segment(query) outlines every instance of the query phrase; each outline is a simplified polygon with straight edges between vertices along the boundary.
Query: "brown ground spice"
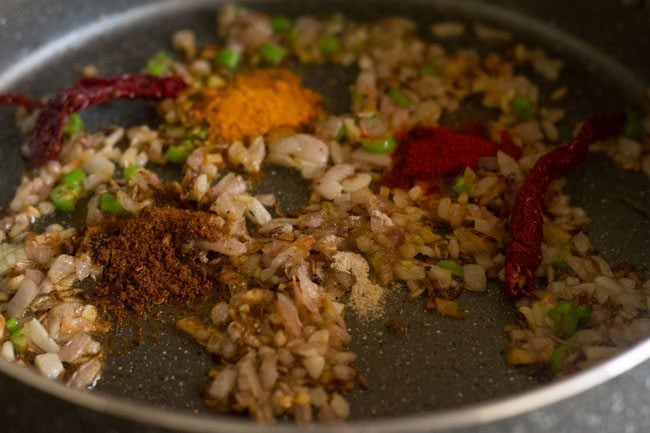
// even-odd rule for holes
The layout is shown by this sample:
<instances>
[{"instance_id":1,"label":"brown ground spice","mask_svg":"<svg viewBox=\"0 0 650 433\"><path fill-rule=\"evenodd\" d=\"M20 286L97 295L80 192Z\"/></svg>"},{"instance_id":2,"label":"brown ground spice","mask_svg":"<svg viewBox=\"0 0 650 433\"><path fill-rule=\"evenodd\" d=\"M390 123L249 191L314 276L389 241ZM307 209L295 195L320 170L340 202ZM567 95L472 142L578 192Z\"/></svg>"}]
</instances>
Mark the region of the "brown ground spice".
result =
<instances>
[{"instance_id":1,"label":"brown ground spice","mask_svg":"<svg viewBox=\"0 0 650 433\"><path fill-rule=\"evenodd\" d=\"M222 220L215 215L206 212L165 207L147 207L136 217L114 221L89 228L85 236L83 248L93 256L95 262L103 266L102 280L96 285L95 294L105 297L137 312L150 310L151 306L169 303L177 305L207 297L216 293L219 288L215 275L217 270L200 259L201 252L187 246L190 240L216 241L220 236Z\"/></svg>"}]
</instances>

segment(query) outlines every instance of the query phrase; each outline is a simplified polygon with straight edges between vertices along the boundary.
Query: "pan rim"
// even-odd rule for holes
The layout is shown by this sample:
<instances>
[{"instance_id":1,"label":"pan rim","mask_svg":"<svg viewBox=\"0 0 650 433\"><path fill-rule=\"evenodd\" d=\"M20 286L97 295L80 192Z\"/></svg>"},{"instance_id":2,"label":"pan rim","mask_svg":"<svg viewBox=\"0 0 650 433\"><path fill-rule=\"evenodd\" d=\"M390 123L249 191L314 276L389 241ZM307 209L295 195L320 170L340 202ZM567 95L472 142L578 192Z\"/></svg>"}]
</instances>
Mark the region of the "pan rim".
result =
<instances>
[{"instance_id":1,"label":"pan rim","mask_svg":"<svg viewBox=\"0 0 650 433\"><path fill-rule=\"evenodd\" d=\"M439 431L480 425L505 419L543 408L579 394L604 383L632 369L650 358L650 338L601 364L563 380L505 397L475 404L423 414L408 415L388 418L353 420L346 423L345 430L352 432ZM33 371L13 365L3 360L0 364L0 372L34 388L68 402L94 411L153 426L198 433L217 429L224 432L247 432L302 431L303 427L287 424L272 426L256 424L252 421L223 416L196 415L178 410L165 410L142 401L131 401L105 394L75 390L39 376ZM92 24L75 29L39 48L2 73L0 80L0 90L9 88L20 79L22 73L37 67L69 49L72 41L80 41L84 44L108 31L130 25L152 15L170 13L178 9L180 3L173 0L163 1L137 7L102 18ZM416 0L417 3L435 3L459 10L470 10L474 16L517 23L528 32L548 36L549 26L524 15L470 0L460 5L452 0ZM629 89L646 87L631 71L604 54L566 33L553 29L553 38L560 38L568 51L578 51L599 63L604 68L628 79ZM188 0L181 3L186 7L215 6L220 1L206 0ZM324 432L340 428L316 424L310 430Z\"/></svg>"},{"instance_id":2,"label":"pan rim","mask_svg":"<svg viewBox=\"0 0 650 433\"><path fill-rule=\"evenodd\" d=\"M452 429L464 428L496 422L544 408L589 390L627 372L647 360L650 353L650 339L647 339L615 357L603 363L565 379L547 384L531 390L497 399L453 409L446 409L430 413L347 421L345 425L345 431L357 433L386 433L400 431L425 432L440 432ZM141 401L131 401L113 396L70 388L60 383L39 376L35 371L14 365L2 360L0 364L0 372L36 389L73 404L98 412L141 423L145 425L196 433L212 431L246 433L275 432L304 432L304 427L286 423L274 425L262 425L249 420L226 416L215 416L185 412L178 410L166 410ZM311 425L309 430L317 433L338 430L340 426L320 425Z\"/></svg>"}]
</instances>

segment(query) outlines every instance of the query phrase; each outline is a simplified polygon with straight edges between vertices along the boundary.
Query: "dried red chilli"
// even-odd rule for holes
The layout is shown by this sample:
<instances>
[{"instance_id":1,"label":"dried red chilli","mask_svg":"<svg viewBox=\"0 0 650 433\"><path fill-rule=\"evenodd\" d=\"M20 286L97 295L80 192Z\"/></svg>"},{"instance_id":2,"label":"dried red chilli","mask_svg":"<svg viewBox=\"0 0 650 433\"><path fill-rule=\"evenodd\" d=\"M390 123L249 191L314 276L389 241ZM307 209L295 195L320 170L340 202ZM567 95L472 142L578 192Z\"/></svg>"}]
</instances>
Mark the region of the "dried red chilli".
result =
<instances>
[{"instance_id":1,"label":"dried red chilli","mask_svg":"<svg viewBox=\"0 0 650 433\"><path fill-rule=\"evenodd\" d=\"M594 115L586 120L577 136L571 143L553 150L542 156L532 168L518 192L511 215L510 226L512 241L509 247L505 264L505 290L512 297L530 294L536 287L536 271L540 264L542 257L541 246L542 240L543 212L542 208L544 196L552 180L565 176L586 158L589 145L594 142L621 133L626 117L622 114Z\"/></svg>"},{"instance_id":2,"label":"dried red chilli","mask_svg":"<svg viewBox=\"0 0 650 433\"><path fill-rule=\"evenodd\" d=\"M34 109L42 107L43 105L42 103L31 98L25 95L17 93L10 93L6 94L0 94L0 105L18 105L23 107L29 111L33 111Z\"/></svg>"},{"instance_id":3,"label":"dried red chilli","mask_svg":"<svg viewBox=\"0 0 650 433\"><path fill-rule=\"evenodd\" d=\"M34 131L27 139L27 148L32 162L37 166L58 158L62 149L63 129L70 115L93 105L119 99L153 99L174 98L187 87L186 83L178 77L156 77L144 75L124 75L116 77L94 78L84 78L69 88L62 90L45 104L35 105L31 99L22 95L14 94L0 96L0 103L18 104L29 108L40 108Z\"/></svg>"}]
</instances>

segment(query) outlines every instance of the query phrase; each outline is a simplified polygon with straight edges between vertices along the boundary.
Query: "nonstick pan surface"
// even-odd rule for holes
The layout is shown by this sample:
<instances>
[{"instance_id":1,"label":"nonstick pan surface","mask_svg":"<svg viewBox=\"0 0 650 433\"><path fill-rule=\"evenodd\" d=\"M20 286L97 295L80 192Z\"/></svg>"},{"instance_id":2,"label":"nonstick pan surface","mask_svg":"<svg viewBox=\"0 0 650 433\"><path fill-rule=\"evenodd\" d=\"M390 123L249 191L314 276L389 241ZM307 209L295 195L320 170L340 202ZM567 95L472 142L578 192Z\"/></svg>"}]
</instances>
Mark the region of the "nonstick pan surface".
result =
<instances>
[{"instance_id":1,"label":"nonstick pan surface","mask_svg":"<svg viewBox=\"0 0 650 433\"><path fill-rule=\"evenodd\" d=\"M650 368L648 361L618 379L608 380L650 357L650 344L646 341L612 362L553 386L526 370L507 367L500 352L506 341L502 329L517 317L510 301L494 286L487 295L464 294L459 300L469 317L456 322L425 311L421 302L408 302L403 294L393 293L386 316L400 316L410 324L404 333L389 332L381 323L349 322L359 366L371 387L350 394L353 421L342 430L386 431L431 430L456 427L461 431L572 431L584 422L579 431L649 431L650 383L644 379ZM258 428L242 420L208 416L196 388L211 366L210 356L172 326L179 312L163 310L158 318L145 320L146 342L132 349L133 328L116 330L102 380L91 396L68 390L1 363L0 415L12 427L7 431L84 431L100 425L120 431L142 431L143 425L166 426L177 431L246 431ZM203 42L213 40L216 2L88 2L62 1L29 3L9 0L0 9L0 89L42 95L73 82L82 64L93 63L106 75L139 70L152 52L169 48L169 35L175 30L193 27ZM633 57L647 55L648 39L625 46L613 56L538 19L511 10L509 2L327 2L260 2L254 5L264 10L291 15L340 11L366 19L394 13L414 17L424 30L432 20L457 19L498 24L513 31L524 41L544 48L566 60L565 77L573 92L567 108L577 119L592 112L614 109L643 109L649 66ZM650 184L644 174L616 171L605 158L593 156L570 177L569 191L577 204L587 209L593 220L592 241L607 259L650 265ZM2 109L0 135L0 205L6 205L24 167L17 150L21 142L13 131L11 110ZM345 111L347 86L355 72L335 67L309 67L302 70L307 85L324 92L329 110ZM130 102L89 110L91 128L113 123L130 125L153 121L153 115L146 103ZM262 192L276 192L286 207L295 207L305 200L303 185L287 170L272 168L258 189ZM616 11L634 25L648 10L631 11L620 6ZM548 404L588 389L586 393L554 405ZM643 207L628 207L622 197L632 198ZM586 36L595 30L587 22L581 30ZM540 14L550 13L542 5L530 6ZM602 43L605 47L616 39L616 34ZM596 426L607 415L608 425ZM621 64L634 63L632 70ZM385 418L373 425L373 418Z\"/></svg>"}]
</instances>

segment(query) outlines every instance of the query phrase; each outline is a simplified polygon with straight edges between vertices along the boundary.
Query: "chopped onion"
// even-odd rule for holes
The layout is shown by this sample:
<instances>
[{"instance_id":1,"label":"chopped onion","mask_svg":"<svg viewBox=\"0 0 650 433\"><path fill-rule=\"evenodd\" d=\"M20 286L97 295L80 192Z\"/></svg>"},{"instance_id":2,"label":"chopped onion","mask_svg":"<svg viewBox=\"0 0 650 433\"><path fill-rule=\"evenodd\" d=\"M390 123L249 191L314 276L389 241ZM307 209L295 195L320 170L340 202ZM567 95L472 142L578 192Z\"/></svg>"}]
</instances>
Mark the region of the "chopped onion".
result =
<instances>
[{"instance_id":1,"label":"chopped onion","mask_svg":"<svg viewBox=\"0 0 650 433\"><path fill-rule=\"evenodd\" d=\"M272 217L268 210L264 207L260 201L253 197L246 195L240 195L236 197L239 199L245 197L246 207L246 213L248 218L260 226L266 224L272 220Z\"/></svg>"},{"instance_id":2,"label":"chopped onion","mask_svg":"<svg viewBox=\"0 0 650 433\"><path fill-rule=\"evenodd\" d=\"M324 356L316 355L303 359L302 362L306 369L309 376L315 380L319 378L324 370L325 362Z\"/></svg>"},{"instance_id":3,"label":"chopped onion","mask_svg":"<svg viewBox=\"0 0 650 433\"><path fill-rule=\"evenodd\" d=\"M591 247L590 241L583 231L578 232L573 238L573 243L577 251L581 254L585 254Z\"/></svg>"},{"instance_id":4,"label":"chopped onion","mask_svg":"<svg viewBox=\"0 0 650 433\"><path fill-rule=\"evenodd\" d=\"M35 318L24 325L24 332L26 337L37 346L46 352L51 353L57 353L60 349L57 343L50 336L40 322Z\"/></svg>"},{"instance_id":5,"label":"chopped onion","mask_svg":"<svg viewBox=\"0 0 650 433\"><path fill-rule=\"evenodd\" d=\"M53 353L47 353L35 356L35 364L40 373L44 376L50 379L56 378L62 374L64 370L63 365L57 354Z\"/></svg>"},{"instance_id":6,"label":"chopped onion","mask_svg":"<svg viewBox=\"0 0 650 433\"><path fill-rule=\"evenodd\" d=\"M438 288L446 289L450 287L452 280L452 275L450 271L446 269L440 267L434 264L430 269L428 273L429 278L435 283Z\"/></svg>"},{"instance_id":7,"label":"chopped onion","mask_svg":"<svg viewBox=\"0 0 650 433\"><path fill-rule=\"evenodd\" d=\"M24 274L26 278L32 280L35 284L39 285L42 282L43 278L43 274L40 270L36 269L31 269L31 268L25 270Z\"/></svg>"},{"instance_id":8,"label":"chopped onion","mask_svg":"<svg viewBox=\"0 0 650 433\"><path fill-rule=\"evenodd\" d=\"M114 163L104 156L100 154L93 154L84 162L83 167L84 169L89 175L84 182L84 187L88 190L93 189L93 187L102 182L106 182L112 179L115 167Z\"/></svg>"},{"instance_id":9,"label":"chopped onion","mask_svg":"<svg viewBox=\"0 0 650 433\"><path fill-rule=\"evenodd\" d=\"M215 185L210 190L209 194L214 197L218 197L227 192L231 193L236 194L242 193L246 191L246 186L245 182L242 177L233 173L228 173Z\"/></svg>"},{"instance_id":10,"label":"chopped onion","mask_svg":"<svg viewBox=\"0 0 650 433\"><path fill-rule=\"evenodd\" d=\"M249 351L247 355L238 363L239 382L241 388L246 388L257 399L261 398L264 393L255 368L254 364L256 356L254 351Z\"/></svg>"},{"instance_id":11,"label":"chopped onion","mask_svg":"<svg viewBox=\"0 0 650 433\"><path fill-rule=\"evenodd\" d=\"M8 243L0 243L0 275L2 275L10 269L15 266L18 261L24 259L26 256L25 246L21 245L16 245Z\"/></svg>"},{"instance_id":12,"label":"chopped onion","mask_svg":"<svg viewBox=\"0 0 650 433\"><path fill-rule=\"evenodd\" d=\"M58 235L45 235L43 236L28 236L25 245L27 256L29 259L38 264L46 267L56 256L60 254L59 237Z\"/></svg>"},{"instance_id":13,"label":"chopped onion","mask_svg":"<svg viewBox=\"0 0 650 433\"><path fill-rule=\"evenodd\" d=\"M211 313L211 317L212 321L215 325L219 325L224 323L228 320L229 316L229 307L227 303L223 302L219 302L212 308Z\"/></svg>"},{"instance_id":14,"label":"chopped onion","mask_svg":"<svg viewBox=\"0 0 650 433\"><path fill-rule=\"evenodd\" d=\"M300 296L300 300L304 303L308 310L315 314L318 312L318 308L320 304L320 298L322 291L321 287L312 281L309 275L308 266L305 261L298 269L296 273L299 283L297 287L301 288L299 293L296 289L296 297Z\"/></svg>"},{"instance_id":15,"label":"chopped onion","mask_svg":"<svg viewBox=\"0 0 650 433\"><path fill-rule=\"evenodd\" d=\"M295 304L289 297L282 293L278 293L278 298L276 303L276 307L279 314L287 331L296 336L300 336L302 333L302 324L299 318L298 312Z\"/></svg>"},{"instance_id":16,"label":"chopped onion","mask_svg":"<svg viewBox=\"0 0 650 433\"><path fill-rule=\"evenodd\" d=\"M83 254L75 260L75 268L76 276L79 281L82 281L90 275L91 267L91 260L90 256L86 254Z\"/></svg>"},{"instance_id":17,"label":"chopped onion","mask_svg":"<svg viewBox=\"0 0 650 433\"><path fill-rule=\"evenodd\" d=\"M102 365L101 361L97 358L93 358L79 367L70 378L67 383L70 387L81 388L93 386L100 376Z\"/></svg>"},{"instance_id":18,"label":"chopped onion","mask_svg":"<svg viewBox=\"0 0 650 433\"><path fill-rule=\"evenodd\" d=\"M123 191L117 191L116 196L117 200L120 205L125 211L131 214L137 214L140 209L139 204L133 200L130 196Z\"/></svg>"},{"instance_id":19,"label":"chopped onion","mask_svg":"<svg viewBox=\"0 0 650 433\"><path fill-rule=\"evenodd\" d=\"M337 417L341 419L345 419L349 416L350 412L350 408L349 404L345 399L345 398L338 393L334 393L330 401L330 405Z\"/></svg>"},{"instance_id":20,"label":"chopped onion","mask_svg":"<svg viewBox=\"0 0 650 433\"><path fill-rule=\"evenodd\" d=\"M391 155L387 153L374 153L366 151L360 148L351 153L350 160L357 162L364 163L380 167L389 167L392 161Z\"/></svg>"},{"instance_id":21,"label":"chopped onion","mask_svg":"<svg viewBox=\"0 0 650 433\"><path fill-rule=\"evenodd\" d=\"M276 201L276 198L274 194L256 194L255 197L261 204L267 207L271 207L275 205Z\"/></svg>"},{"instance_id":22,"label":"chopped onion","mask_svg":"<svg viewBox=\"0 0 650 433\"><path fill-rule=\"evenodd\" d=\"M303 177L311 177L318 169L326 165L329 157L329 148L327 144L318 138L305 134L298 134L293 136L285 137L272 141L269 145L269 153L266 161L271 163L295 168L302 171Z\"/></svg>"},{"instance_id":23,"label":"chopped onion","mask_svg":"<svg viewBox=\"0 0 650 433\"><path fill-rule=\"evenodd\" d=\"M262 386L264 390L271 390L275 384L279 376L279 373L277 367L278 356L274 351L270 351L272 352L264 356L259 369L260 381Z\"/></svg>"},{"instance_id":24,"label":"chopped onion","mask_svg":"<svg viewBox=\"0 0 650 433\"><path fill-rule=\"evenodd\" d=\"M76 272L76 268L75 257L63 254L56 258L53 263L48 272L48 277L51 282L55 284L60 281L68 275L72 273Z\"/></svg>"},{"instance_id":25,"label":"chopped onion","mask_svg":"<svg viewBox=\"0 0 650 433\"><path fill-rule=\"evenodd\" d=\"M13 343L10 341L5 341L0 348L0 356L1 356L6 360L10 362L15 360L15 355Z\"/></svg>"},{"instance_id":26,"label":"chopped onion","mask_svg":"<svg viewBox=\"0 0 650 433\"><path fill-rule=\"evenodd\" d=\"M345 365L335 365L332 369L334 376L339 380L345 382L349 381L354 379L356 373L355 369L349 366Z\"/></svg>"},{"instance_id":27,"label":"chopped onion","mask_svg":"<svg viewBox=\"0 0 650 433\"><path fill-rule=\"evenodd\" d=\"M233 237L225 238L220 239L215 242L212 242L204 240L197 240L192 242L194 246L200 249L218 252L222 254L235 256L244 254L246 251L246 245Z\"/></svg>"},{"instance_id":28,"label":"chopped onion","mask_svg":"<svg viewBox=\"0 0 650 433\"><path fill-rule=\"evenodd\" d=\"M25 278L21 282L16 293L12 298L7 305L7 312L9 317L17 317L22 316L23 313L29 306L36 297L38 293L38 288L32 280Z\"/></svg>"},{"instance_id":29,"label":"chopped onion","mask_svg":"<svg viewBox=\"0 0 650 433\"><path fill-rule=\"evenodd\" d=\"M87 345L92 342L92 338L86 333L82 333L77 335L71 340L60 350L59 355L60 359L64 362L71 363L79 357L85 354Z\"/></svg>"},{"instance_id":30,"label":"chopped onion","mask_svg":"<svg viewBox=\"0 0 650 433\"><path fill-rule=\"evenodd\" d=\"M328 344L330 335L329 331L325 329L320 330L316 331L309 337L308 342L311 343L326 345Z\"/></svg>"},{"instance_id":31,"label":"chopped onion","mask_svg":"<svg viewBox=\"0 0 650 433\"><path fill-rule=\"evenodd\" d=\"M310 398L313 405L320 408L327 404L328 395L326 391L320 386L309 390Z\"/></svg>"},{"instance_id":32,"label":"chopped onion","mask_svg":"<svg viewBox=\"0 0 650 433\"><path fill-rule=\"evenodd\" d=\"M340 182L347 177L354 173L354 167L348 164L340 164L330 168L317 182L315 190L330 201L342 194L343 188Z\"/></svg>"},{"instance_id":33,"label":"chopped onion","mask_svg":"<svg viewBox=\"0 0 650 433\"><path fill-rule=\"evenodd\" d=\"M487 282L485 270L484 268L478 265L474 264L468 264L463 266L463 277L465 284L466 289L472 291L485 291L487 288Z\"/></svg>"},{"instance_id":34,"label":"chopped onion","mask_svg":"<svg viewBox=\"0 0 650 433\"><path fill-rule=\"evenodd\" d=\"M219 372L212 383L208 391L210 397L220 401L225 401L234 388L237 377L237 373L233 367L229 366Z\"/></svg>"},{"instance_id":35,"label":"chopped onion","mask_svg":"<svg viewBox=\"0 0 650 433\"><path fill-rule=\"evenodd\" d=\"M621 294L626 291L623 286L613 279L609 277L603 276L602 275L595 277L594 281L596 285L606 290L611 295L616 295Z\"/></svg>"},{"instance_id":36,"label":"chopped onion","mask_svg":"<svg viewBox=\"0 0 650 433\"><path fill-rule=\"evenodd\" d=\"M516 160L506 153L499 150L497 153L497 162L500 170L502 174L506 177L512 178L515 184L519 184L523 180L523 176L520 169L519 165Z\"/></svg>"}]
</instances>

